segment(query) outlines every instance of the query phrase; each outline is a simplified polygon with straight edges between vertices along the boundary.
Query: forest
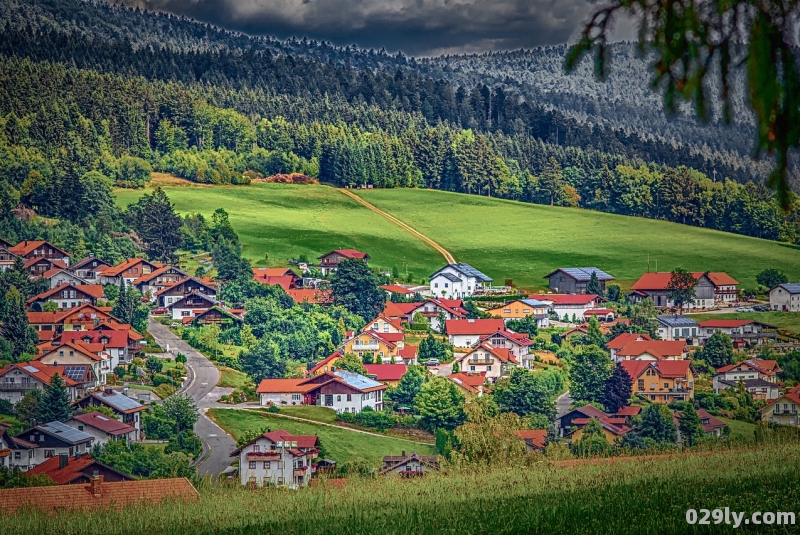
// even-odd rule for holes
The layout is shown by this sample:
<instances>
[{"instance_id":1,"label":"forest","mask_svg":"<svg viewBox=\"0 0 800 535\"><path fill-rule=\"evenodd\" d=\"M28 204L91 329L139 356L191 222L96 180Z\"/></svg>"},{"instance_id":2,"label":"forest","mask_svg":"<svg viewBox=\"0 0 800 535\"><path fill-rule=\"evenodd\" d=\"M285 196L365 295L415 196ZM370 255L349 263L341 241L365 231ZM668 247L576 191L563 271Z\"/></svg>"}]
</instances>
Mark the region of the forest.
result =
<instances>
[{"instance_id":1,"label":"forest","mask_svg":"<svg viewBox=\"0 0 800 535\"><path fill-rule=\"evenodd\" d=\"M75 240L114 249L114 255L126 255L133 246L112 207L105 206L111 186L142 187L154 169L203 183L246 184L254 177L297 172L334 185L431 188L667 220L793 243L800 239L799 209L784 214L759 178L758 165L738 166L734 160L714 160L714 151L693 155L682 146L586 124L532 104L498 86L458 87L413 71L357 69L341 62L273 52L262 40L216 31L230 38L216 47L192 48L185 28L214 33L207 25L95 3L79 3L85 15L96 11L119 26L158 21L169 47L133 42L102 33L114 24L98 24L95 34L61 22L68 16L46 0L36 0L33 5L53 8L47 24L35 16L26 21L10 16L0 30L0 177L4 180L0 216L5 221L22 207L66 224L92 220L67 233L72 243L59 242L56 225L46 229L49 239L75 249ZM5 232L33 239L18 227ZM232 50L229 41L254 45ZM100 240L114 229L116 241ZM0 5L5 11L17 5L5 0Z\"/></svg>"}]
</instances>

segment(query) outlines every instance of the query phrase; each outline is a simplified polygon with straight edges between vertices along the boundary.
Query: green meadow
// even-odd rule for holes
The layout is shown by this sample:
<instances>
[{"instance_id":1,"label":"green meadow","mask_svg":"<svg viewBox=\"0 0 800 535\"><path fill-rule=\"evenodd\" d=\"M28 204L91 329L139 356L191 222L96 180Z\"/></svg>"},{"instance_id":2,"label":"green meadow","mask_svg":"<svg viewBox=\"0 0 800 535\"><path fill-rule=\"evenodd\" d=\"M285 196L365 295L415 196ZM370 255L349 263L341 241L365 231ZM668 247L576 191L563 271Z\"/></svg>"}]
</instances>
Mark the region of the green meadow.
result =
<instances>
[{"instance_id":1,"label":"green meadow","mask_svg":"<svg viewBox=\"0 0 800 535\"><path fill-rule=\"evenodd\" d=\"M596 266L613 274L626 289L647 269L666 271L679 267L694 271L722 270L732 274L744 287L755 287L755 274L769 266L786 272L792 280L800 279L800 247L668 222L570 208L552 207L434 190L392 189L356 191L362 198L398 218L448 249L458 261L467 262L491 276L501 285L506 278L523 288L534 289L546 286L544 275L561 266ZM250 186L198 186L175 180L164 180L163 186L180 213L199 212L209 217L217 207L225 208L244 245L244 254L257 265L280 265L304 253L310 260L334 248L355 248L370 253L372 266L388 269L396 265L403 276L410 272L418 282L443 265L444 260L438 253L409 233L332 188L315 185L257 184ZM118 203L123 206L136 201L143 191L117 190Z\"/></svg>"}]
</instances>

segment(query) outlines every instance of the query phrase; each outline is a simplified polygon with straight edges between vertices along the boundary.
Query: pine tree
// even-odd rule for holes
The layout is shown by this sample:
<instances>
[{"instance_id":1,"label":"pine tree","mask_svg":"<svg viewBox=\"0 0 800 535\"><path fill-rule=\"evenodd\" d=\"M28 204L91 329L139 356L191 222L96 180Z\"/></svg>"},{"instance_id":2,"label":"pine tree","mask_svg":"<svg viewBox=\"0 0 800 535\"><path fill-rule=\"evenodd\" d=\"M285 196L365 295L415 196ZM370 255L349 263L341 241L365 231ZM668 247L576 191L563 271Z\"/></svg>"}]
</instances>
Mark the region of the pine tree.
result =
<instances>
[{"instance_id":1,"label":"pine tree","mask_svg":"<svg viewBox=\"0 0 800 535\"><path fill-rule=\"evenodd\" d=\"M603 405L608 413L613 414L617 413L619 409L627 405L632 392L632 381L630 376L626 370L619 364L617 364L608 380L606 382L602 400Z\"/></svg>"},{"instance_id":2,"label":"pine tree","mask_svg":"<svg viewBox=\"0 0 800 535\"><path fill-rule=\"evenodd\" d=\"M458 361L454 361L452 365L452 372L453 374L461 372L460 371L460 369Z\"/></svg>"},{"instance_id":3,"label":"pine tree","mask_svg":"<svg viewBox=\"0 0 800 535\"><path fill-rule=\"evenodd\" d=\"M596 317L592 316L589 321L586 338L589 343L602 347L605 345L605 338L600 329L599 323Z\"/></svg>"},{"instance_id":4,"label":"pine tree","mask_svg":"<svg viewBox=\"0 0 800 535\"><path fill-rule=\"evenodd\" d=\"M131 306L125 279L121 278L119 286L119 292L118 297L112 309L111 314L113 316L123 323L130 323L131 317L132 315Z\"/></svg>"},{"instance_id":5,"label":"pine tree","mask_svg":"<svg viewBox=\"0 0 800 535\"><path fill-rule=\"evenodd\" d=\"M701 421L692 403L688 402L683 410L679 413L679 428L683 445L689 447L697 445L704 435Z\"/></svg>"},{"instance_id":6,"label":"pine tree","mask_svg":"<svg viewBox=\"0 0 800 535\"><path fill-rule=\"evenodd\" d=\"M603 296L602 287L595 271L592 271L590 279L586 287L586 294L593 294Z\"/></svg>"},{"instance_id":7,"label":"pine tree","mask_svg":"<svg viewBox=\"0 0 800 535\"><path fill-rule=\"evenodd\" d=\"M11 349L11 357L16 363L23 355L33 353L35 349L35 342L38 337L29 324L25 308L25 302L23 296L17 288L12 286L10 290L6 293L5 316L1 329L2 337L10 343Z\"/></svg>"},{"instance_id":8,"label":"pine tree","mask_svg":"<svg viewBox=\"0 0 800 535\"><path fill-rule=\"evenodd\" d=\"M43 423L58 421L64 421L70 418L71 414L70 403L70 399L66 384L59 374L55 373L52 377L49 386L46 390L39 408L39 416L38 420Z\"/></svg>"}]
</instances>

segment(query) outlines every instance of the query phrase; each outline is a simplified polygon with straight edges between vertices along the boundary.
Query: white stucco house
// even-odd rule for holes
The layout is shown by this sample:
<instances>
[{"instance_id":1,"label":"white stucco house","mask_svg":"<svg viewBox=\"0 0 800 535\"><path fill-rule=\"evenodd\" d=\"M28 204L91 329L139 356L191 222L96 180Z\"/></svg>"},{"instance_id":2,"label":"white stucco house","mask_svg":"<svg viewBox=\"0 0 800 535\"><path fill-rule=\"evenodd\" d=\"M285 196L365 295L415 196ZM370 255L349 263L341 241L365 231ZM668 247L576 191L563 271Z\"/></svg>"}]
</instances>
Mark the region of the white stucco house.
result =
<instances>
[{"instance_id":1,"label":"white stucco house","mask_svg":"<svg viewBox=\"0 0 800 535\"><path fill-rule=\"evenodd\" d=\"M311 477L311 460L318 456L320 444L317 435L292 435L283 430L268 431L232 452L230 456L239 458L239 472L242 485L268 486L272 485L285 486L295 489L306 486Z\"/></svg>"},{"instance_id":2,"label":"white stucco house","mask_svg":"<svg viewBox=\"0 0 800 535\"><path fill-rule=\"evenodd\" d=\"M771 310L784 311L800 312L800 283L783 283L770 290L769 294Z\"/></svg>"},{"instance_id":3,"label":"white stucco house","mask_svg":"<svg viewBox=\"0 0 800 535\"><path fill-rule=\"evenodd\" d=\"M472 296L475 291L487 284L493 282L491 278L469 265L464 263L452 263L442 268L430 276L430 289L432 297L450 299L459 299Z\"/></svg>"}]
</instances>

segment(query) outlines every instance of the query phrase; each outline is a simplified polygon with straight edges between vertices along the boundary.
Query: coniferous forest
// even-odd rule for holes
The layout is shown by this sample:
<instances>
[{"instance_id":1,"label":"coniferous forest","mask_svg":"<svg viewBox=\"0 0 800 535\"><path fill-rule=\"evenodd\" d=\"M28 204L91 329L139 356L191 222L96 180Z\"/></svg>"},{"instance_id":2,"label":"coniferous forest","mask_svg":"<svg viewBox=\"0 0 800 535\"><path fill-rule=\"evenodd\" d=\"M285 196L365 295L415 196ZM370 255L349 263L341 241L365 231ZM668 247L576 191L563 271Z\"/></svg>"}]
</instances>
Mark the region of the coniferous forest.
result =
<instances>
[{"instance_id":1,"label":"coniferous forest","mask_svg":"<svg viewBox=\"0 0 800 535\"><path fill-rule=\"evenodd\" d=\"M453 58L463 74L448 80L441 67L449 58L425 62L383 52L343 49L312 41L251 38L181 18L79 0L35 0L21 4L12 0L0 0L0 139L0 216L3 233L14 239L46 238L67 248L113 258L130 254L137 247L112 199L111 186L142 187L154 169L203 183L246 184L254 176L299 172L335 185L432 188L667 220L800 244L800 211L782 212L763 183L770 162L754 162L740 152L740 139L711 148L688 130L681 137L621 127L621 120L590 121L588 116L535 98L535 93L522 83L495 83L491 76L465 75L464 58ZM33 213L59 221L34 225Z\"/></svg>"}]
</instances>

